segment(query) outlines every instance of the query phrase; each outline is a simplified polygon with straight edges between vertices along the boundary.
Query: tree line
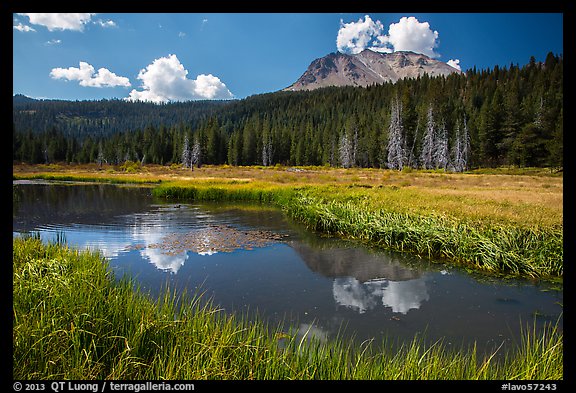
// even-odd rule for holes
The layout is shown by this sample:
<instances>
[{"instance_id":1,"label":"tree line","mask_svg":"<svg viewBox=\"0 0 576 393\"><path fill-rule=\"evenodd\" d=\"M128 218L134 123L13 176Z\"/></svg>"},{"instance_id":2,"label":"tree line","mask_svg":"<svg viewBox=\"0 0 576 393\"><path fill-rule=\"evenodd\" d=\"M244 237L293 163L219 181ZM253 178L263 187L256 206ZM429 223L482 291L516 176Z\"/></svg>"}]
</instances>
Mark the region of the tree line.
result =
<instances>
[{"instance_id":1,"label":"tree line","mask_svg":"<svg viewBox=\"0 0 576 393\"><path fill-rule=\"evenodd\" d=\"M476 167L492 167L504 165L561 167L563 163L563 57L549 53L544 62L536 62L533 56L525 66L512 65L483 70L470 69L464 74L434 77L425 76L366 87L330 87L309 91L268 93L230 101L157 104L116 100L83 101L23 100L13 104L13 160L29 163L72 162L80 163L99 162L119 164L128 160L159 164L181 164L189 168L204 164L256 165L316 165L372 167L399 169L406 167L461 171Z\"/></svg>"}]
</instances>

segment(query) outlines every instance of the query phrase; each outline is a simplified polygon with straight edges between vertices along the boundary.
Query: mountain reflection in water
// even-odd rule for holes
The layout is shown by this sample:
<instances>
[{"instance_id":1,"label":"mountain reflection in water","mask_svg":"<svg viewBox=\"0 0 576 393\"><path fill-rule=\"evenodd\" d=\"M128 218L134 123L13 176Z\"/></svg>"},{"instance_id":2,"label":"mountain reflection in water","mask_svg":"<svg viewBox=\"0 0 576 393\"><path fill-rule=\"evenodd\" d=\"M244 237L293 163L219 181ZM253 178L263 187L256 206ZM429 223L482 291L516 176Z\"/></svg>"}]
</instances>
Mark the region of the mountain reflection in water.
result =
<instances>
[{"instance_id":1,"label":"mountain reflection in water","mask_svg":"<svg viewBox=\"0 0 576 393\"><path fill-rule=\"evenodd\" d=\"M422 302L429 299L424 278L422 278L423 271L415 268L409 268L393 255L385 255L381 253L370 253L366 248L324 248L319 250L302 243L294 243L290 244L298 253L310 269L328 277L333 277L333 283L332 290L335 302L340 305L362 313L381 305L391 308L393 312L405 314L411 309L418 309Z\"/></svg>"},{"instance_id":2,"label":"mountain reflection in water","mask_svg":"<svg viewBox=\"0 0 576 393\"><path fill-rule=\"evenodd\" d=\"M336 303L362 313L374 308L380 304L386 307L390 307L393 312L405 314L410 310L420 308L421 303L429 299L424 279L418 279L403 281L392 281L385 279L374 280L363 283L352 277L345 278L335 278L333 285L333 292Z\"/></svg>"},{"instance_id":3,"label":"mountain reflection in water","mask_svg":"<svg viewBox=\"0 0 576 393\"><path fill-rule=\"evenodd\" d=\"M538 330L548 323L557 321L562 330L563 292L549 285L521 280L502 280L470 275L458 268L404 254L370 248L354 242L325 237L309 231L289 219L279 210L254 205L206 203L170 203L152 198L150 189L100 184L19 184L15 182L14 192L17 197L13 206L13 236L37 230L46 241L63 232L67 244L80 248L98 249L103 253L116 277L131 276L140 288L157 297L167 286L179 293L200 291L226 312L246 315L255 312L273 324L277 322L292 326L298 335L325 340L341 334L343 328L358 340L387 337L409 340L424 331L430 343L440 339L457 345L475 343L490 350L504 343L518 342L522 324L535 322Z\"/></svg>"}]
</instances>

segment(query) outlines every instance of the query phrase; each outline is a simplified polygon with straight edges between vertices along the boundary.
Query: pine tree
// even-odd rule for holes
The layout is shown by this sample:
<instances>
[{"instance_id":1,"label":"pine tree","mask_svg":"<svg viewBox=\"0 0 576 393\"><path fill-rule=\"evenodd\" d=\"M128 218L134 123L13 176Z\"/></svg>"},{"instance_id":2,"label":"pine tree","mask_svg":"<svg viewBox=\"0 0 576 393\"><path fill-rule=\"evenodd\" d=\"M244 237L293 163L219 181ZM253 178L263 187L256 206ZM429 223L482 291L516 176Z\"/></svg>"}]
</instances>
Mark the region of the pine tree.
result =
<instances>
[{"instance_id":1,"label":"pine tree","mask_svg":"<svg viewBox=\"0 0 576 393\"><path fill-rule=\"evenodd\" d=\"M243 136L242 147L242 163L245 165L253 165L257 163L257 149L256 130L258 123L257 118L258 117L254 116L247 121L244 127L242 135Z\"/></svg>"},{"instance_id":2,"label":"pine tree","mask_svg":"<svg viewBox=\"0 0 576 393\"><path fill-rule=\"evenodd\" d=\"M200 168L202 164L202 160L203 156L201 146L199 139L200 138L196 138L192 148L191 155L190 163L190 167L193 168L193 165L196 164L197 168Z\"/></svg>"},{"instance_id":3,"label":"pine tree","mask_svg":"<svg viewBox=\"0 0 576 393\"><path fill-rule=\"evenodd\" d=\"M389 137L387 151L388 149L387 166L390 169L402 170L406 159L405 146L405 142L403 133L402 118L402 107L397 97L391 106L391 119L389 129Z\"/></svg>"},{"instance_id":4,"label":"pine tree","mask_svg":"<svg viewBox=\"0 0 576 393\"><path fill-rule=\"evenodd\" d=\"M340 140L339 151L340 163L342 167L347 168L351 167L353 162L352 153L353 147L352 149L352 144L347 135L345 131Z\"/></svg>"},{"instance_id":5,"label":"pine tree","mask_svg":"<svg viewBox=\"0 0 576 393\"><path fill-rule=\"evenodd\" d=\"M97 163L99 168L102 168L102 165L103 161L106 161L104 157L103 149L102 145L102 141L99 142L98 150Z\"/></svg>"},{"instance_id":6,"label":"pine tree","mask_svg":"<svg viewBox=\"0 0 576 393\"><path fill-rule=\"evenodd\" d=\"M234 131L230 137L228 147L228 151L227 156L228 160L228 164L235 166L241 165L242 161L242 149L243 151L242 145L243 141L242 130Z\"/></svg>"},{"instance_id":7,"label":"pine tree","mask_svg":"<svg viewBox=\"0 0 576 393\"><path fill-rule=\"evenodd\" d=\"M417 159L415 153L415 148L418 135L419 125L417 124L411 149L410 150L408 154L407 152L407 166L408 166L412 168L416 168L417 166ZM404 142L407 143L407 138L405 138Z\"/></svg>"},{"instance_id":8,"label":"pine tree","mask_svg":"<svg viewBox=\"0 0 576 393\"><path fill-rule=\"evenodd\" d=\"M461 151L459 165L462 172L468 170L468 164L470 157L471 151L470 136L466 119L464 116L463 121L463 130L461 139L460 144Z\"/></svg>"},{"instance_id":9,"label":"pine tree","mask_svg":"<svg viewBox=\"0 0 576 393\"><path fill-rule=\"evenodd\" d=\"M448 166L449 162L448 134L446 129L445 122L442 122L435 139L435 143L433 149L433 164L436 169L442 169L446 170Z\"/></svg>"},{"instance_id":10,"label":"pine tree","mask_svg":"<svg viewBox=\"0 0 576 393\"><path fill-rule=\"evenodd\" d=\"M274 93L247 98L230 105L197 102L160 105L120 101L71 102L43 100L13 105L13 158L34 163L65 161L83 163L99 161L101 140L103 154L110 163L121 164L123 160L146 160L152 163L181 163L184 155L183 145L185 134L189 136L188 151L192 154L193 137L200 137L202 163L216 164L226 161L234 165L272 164L276 162L305 165L323 164L385 168L396 165L392 146L402 147L405 159L401 165L432 169L443 164L436 162L444 147L440 120L445 119L450 149L450 170L462 170L467 165L494 166L516 163L520 165L563 166L563 58L549 54L544 64L532 59L526 66L497 67L492 70L468 70L466 74L447 77L426 76L362 89L351 87L334 87L310 92ZM390 126L395 109L381 104L391 100L387 97L396 97L401 107L401 144ZM61 122L59 114L79 120ZM436 160L430 155L436 148ZM50 129L57 126L57 133Z\"/></svg>"},{"instance_id":11,"label":"pine tree","mask_svg":"<svg viewBox=\"0 0 576 393\"><path fill-rule=\"evenodd\" d=\"M502 129L504 114L504 107L501 89L498 87L495 91L491 100L484 103L480 113L480 127L481 157L484 165L494 167L502 163L503 153L502 141L504 136Z\"/></svg>"},{"instance_id":12,"label":"pine tree","mask_svg":"<svg viewBox=\"0 0 576 393\"><path fill-rule=\"evenodd\" d=\"M550 153L550 165L557 168L563 168L563 112L561 109L558 119L552 138L548 143L548 150Z\"/></svg>"},{"instance_id":13,"label":"pine tree","mask_svg":"<svg viewBox=\"0 0 576 393\"><path fill-rule=\"evenodd\" d=\"M423 137L423 144L421 153L420 157L420 161L423 168L428 169L433 169L435 165L434 160L435 133L435 125L433 115L432 103L431 105L430 103L427 115L427 120L425 133Z\"/></svg>"},{"instance_id":14,"label":"pine tree","mask_svg":"<svg viewBox=\"0 0 576 393\"><path fill-rule=\"evenodd\" d=\"M42 149L42 153L44 158L44 164L49 164L48 147L46 139L46 137L43 141Z\"/></svg>"},{"instance_id":15,"label":"pine tree","mask_svg":"<svg viewBox=\"0 0 576 393\"><path fill-rule=\"evenodd\" d=\"M272 136L270 130L264 130L263 134L262 149L262 162L263 166L268 166L272 165L273 155L274 154L273 147Z\"/></svg>"},{"instance_id":16,"label":"pine tree","mask_svg":"<svg viewBox=\"0 0 576 393\"><path fill-rule=\"evenodd\" d=\"M189 142L188 136L189 135L185 134L183 147L182 152L182 164L184 168L188 168L193 169L192 160L192 153Z\"/></svg>"},{"instance_id":17,"label":"pine tree","mask_svg":"<svg viewBox=\"0 0 576 393\"><path fill-rule=\"evenodd\" d=\"M512 145L520 130L521 118L521 108L519 98L520 83L519 76L517 69L511 66L511 80L506 84L506 88L504 100L504 116L502 126L502 130L503 136L500 145L503 152L509 153ZM512 161L510 156L507 154L506 161L508 164Z\"/></svg>"},{"instance_id":18,"label":"pine tree","mask_svg":"<svg viewBox=\"0 0 576 393\"><path fill-rule=\"evenodd\" d=\"M449 170L455 172L462 172L460 164L462 151L461 145L460 128L460 124L457 122L456 126L454 143L452 145L452 158L448 167Z\"/></svg>"},{"instance_id":19,"label":"pine tree","mask_svg":"<svg viewBox=\"0 0 576 393\"><path fill-rule=\"evenodd\" d=\"M353 131L352 148L352 152L351 157L352 161L352 165L355 165L357 161L358 142L359 140L359 131L358 126L355 122L353 125Z\"/></svg>"},{"instance_id":20,"label":"pine tree","mask_svg":"<svg viewBox=\"0 0 576 393\"><path fill-rule=\"evenodd\" d=\"M344 130L340 140L339 152L341 165L346 168L349 168L356 165L359 136L359 129L357 120L354 115L346 121Z\"/></svg>"},{"instance_id":21,"label":"pine tree","mask_svg":"<svg viewBox=\"0 0 576 393\"><path fill-rule=\"evenodd\" d=\"M458 122L456 126L455 136L454 141L452 148L452 159L448 166L451 171L459 172L463 172L468 169L468 163L470 151L470 141L467 123L464 116L463 123L463 130L460 129L460 123Z\"/></svg>"}]
</instances>

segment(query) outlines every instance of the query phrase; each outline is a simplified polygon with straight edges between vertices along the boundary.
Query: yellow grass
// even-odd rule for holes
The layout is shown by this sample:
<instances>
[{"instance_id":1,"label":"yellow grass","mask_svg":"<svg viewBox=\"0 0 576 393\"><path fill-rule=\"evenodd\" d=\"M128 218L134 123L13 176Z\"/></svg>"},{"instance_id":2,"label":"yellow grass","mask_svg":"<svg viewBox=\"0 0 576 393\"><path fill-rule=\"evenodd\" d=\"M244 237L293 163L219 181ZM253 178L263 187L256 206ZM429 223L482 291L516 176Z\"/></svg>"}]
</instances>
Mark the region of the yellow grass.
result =
<instances>
[{"instance_id":1,"label":"yellow grass","mask_svg":"<svg viewBox=\"0 0 576 393\"><path fill-rule=\"evenodd\" d=\"M563 216L563 177L547 174L546 170L537 170L526 171L527 175L505 174L506 170L500 170L493 174L466 173L462 174L421 171L395 171L379 169L312 167L258 167L204 166L193 171L176 166L145 165L138 172L126 173L119 167L104 165L101 169L94 165L16 165L12 166L14 178L30 178L43 175L62 175L86 178L119 180L176 182L182 184L207 184L257 188L267 188L313 186L327 186L334 195L353 195L367 199L371 208L383 208L422 214L445 215L483 221L509 223L521 226L561 227Z\"/></svg>"}]
</instances>

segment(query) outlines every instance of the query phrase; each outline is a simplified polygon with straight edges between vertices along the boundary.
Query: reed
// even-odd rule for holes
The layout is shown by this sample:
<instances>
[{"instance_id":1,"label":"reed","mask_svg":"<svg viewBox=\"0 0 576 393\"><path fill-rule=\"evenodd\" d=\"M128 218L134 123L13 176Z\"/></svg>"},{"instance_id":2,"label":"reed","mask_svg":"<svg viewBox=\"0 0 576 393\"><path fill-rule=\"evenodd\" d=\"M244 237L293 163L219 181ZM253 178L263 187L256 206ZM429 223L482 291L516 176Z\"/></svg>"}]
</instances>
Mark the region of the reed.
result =
<instances>
[{"instance_id":1,"label":"reed","mask_svg":"<svg viewBox=\"0 0 576 393\"><path fill-rule=\"evenodd\" d=\"M47 168L15 166L14 179L42 178L64 180L154 183L152 192L156 197L188 200L245 201L281 207L291 217L306 224L310 229L362 241L376 246L411 253L489 273L561 281L563 276L563 240L562 177L537 169L500 168L483 175L480 171L464 174L452 174L436 171L395 171L357 168L345 169L314 167L301 167L290 171L281 167L251 167L207 166L194 171L153 166L141 167L142 174L110 173L88 168L55 169L49 173Z\"/></svg>"},{"instance_id":2,"label":"reed","mask_svg":"<svg viewBox=\"0 0 576 393\"><path fill-rule=\"evenodd\" d=\"M563 378L563 334L552 326L543 335L527 328L524 338L499 361L493 354L480 356L475 348L449 349L440 341L429 345L420 336L398 348L385 342L377 349L370 341L356 347L349 342L338 340L323 343L269 326L264 321L248 322L245 318L227 315L200 294L178 297L168 289L155 302L127 280L115 280L104 258L97 252L70 248L63 244L42 242L39 236L13 238L13 379L57 379L243 379L427 379L519 379L558 380Z\"/></svg>"},{"instance_id":3,"label":"reed","mask_svg":"<svg viewBox=\"0 0 576 393\"><path fill-rule=\"evenodd\" d=\"M146 177L139 175L134 175L114 176L110 174L100 174L96 175L92 174L74 174L52 173L36 173L32 174L18 174L20 175L13 174L13 180L35 180L62 181L85 182L95 182L117 184L138 184L159 183L163 180L151 177Z\"/></svg>"},{"instance_id":4,"label":"reed","mask_svg":"<svg viewBox=\"0 0 576 393\"><path fill-rule=\"evenodd\" d=\"M421 256L459 263L485 271L531 277L551 278L563 276L563 235L561 229L532 226L521 227L514 225L490 224L468 220L458 219L444 215L424 215L380 209L374 209L362 201L325 198L323 193L316 190L311 191L307 190L295 194L286 207L288 214L297 220L306 224L310 229L368 242L375 245L400 251L409 251Z\"/></svg>"},{"instance_id":5,"label":"reed","mask_svg":"<svg viewBox=\"0 0 576 393\"><path fill-rule=\"evenodd\" d=\"M197 182L192 185L180 185L172 183L155 187L151 192L155 197L166 198L171 198L185 200L212 201L242 201L247 202L283 204L290 196L291 190L287 188L273 188L262 185L260 186L252 184L248 185L233 183L224 184L202 183Z\"/></svg>"},{"instance_id":6,"label":"reed","mask_svg":"<svg viewBox=\"0 0 576 393\"><path fill-rule=\"evenodd\" d=\"M443 262L449 262L489 273L556 280L563 278L563 234L562 227L534 225L524 225L496 220L481 220L447 214L415 212L408 209L400 209L376 202L376 197L366 191L358 192L355 187L312 186L294 187L259 187L253 183L237 185L194 182L194 184L163 184L153 188L153 195L160 197L198 200L249 201L278 205L292 218L303 223L311 230L365 242L379 247L411 253Z\"/></svg>"}]
</instances>

